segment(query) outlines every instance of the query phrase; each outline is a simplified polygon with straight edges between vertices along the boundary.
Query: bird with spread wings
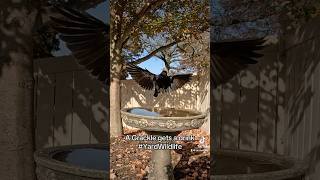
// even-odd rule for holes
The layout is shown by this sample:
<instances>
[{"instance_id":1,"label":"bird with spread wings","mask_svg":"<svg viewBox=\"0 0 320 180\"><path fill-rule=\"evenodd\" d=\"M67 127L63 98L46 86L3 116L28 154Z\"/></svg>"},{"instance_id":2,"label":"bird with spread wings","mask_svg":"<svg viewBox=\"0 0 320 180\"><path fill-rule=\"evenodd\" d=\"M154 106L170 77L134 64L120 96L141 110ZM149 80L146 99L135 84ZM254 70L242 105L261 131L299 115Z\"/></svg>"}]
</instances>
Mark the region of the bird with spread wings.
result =
<instances>
[{"instance_id":1,"label":"bird with spread wings","mask_svg":"<svg viewBox=\"0 0 320 180\"><path fill-rule=\"evenodd\" d=\"M256 59L264 56L260 53L256 52L257 51L263 49L265 40L261 38L260 39L242 40L236 41L214 42L210 43L211 63L210 76L213 88L215 88L221 84L225 83L237 74L242 70L246 68L248 65L257 63Z\"/></svg>"},{"instance_id":2,"label":"bird with spread wings","mask_svg":"<svg viewBox=\"0 0 320 180\"><path fill-rule=\"evenodd\" d=\"M139 85L145 89L150 90L154 90L154 97L157 97L159 93L168 92L171 90L175 90L180 88L186 84L187 82L191 81L192 74L179 74L171 76L169 75L168 74L167 70L164 70L158 75L152 73L146 69L143 69L137 66L130 63L128 63L126 68L132 77Z\"/></svg>"},{"instance_id":3,"label":"bird with spread wings","mask_svg":"<svg viewBox=\"0 0 320 180\"><path fill-rule=\"evenodd\" d=\"M85 12L82 12L62 6L56 8L63 17L61 18L51 17L54 29L60 34L60 38L65 41L66 45L71 51L73 55L80 65L83 65L94 76L99 80L105 83L109 84L109 77L110 71L109 67L110 63L109 56L109 25L106 24ZM224 42L213 42L210 44L211 62L210 76L213 87L215 88L221 84L225 83L242 70L246 68L248 65L257 63L256 59L263 55L255 51L260 50L263 48L264 39L253 39L251 40L247 40ZM132 75L134 80L138 82L140 86L146 89L155 89L156 93L162 92L156 82L159 80L160 75L155 75L146 70L133 65L127 65L129 71ZM172 78L161 86L165 89L168 88L177 89L181 87L190 80L191 75L180 76L179 75L170 77Z\"/></svg>"},{"instance_id":4,"label":"bird with spread wings","mask_svg":"<svg viewBox=\"0 0 320 180\"><path fill-rule=\"evenodd\" d=\"M55 6L55 9L63 16L62 18L50 17L53 22L53 28L60 34L60 38L66 43L66 45L80 65L85 66L86 69L91 72L91 74L99 80L109 85L109 75L110 71L109 66L110 66L109 53L109 25L97 19L89 14L85 12L81 12L70 8L59 6Z\"/></svg>"}]
</instances>

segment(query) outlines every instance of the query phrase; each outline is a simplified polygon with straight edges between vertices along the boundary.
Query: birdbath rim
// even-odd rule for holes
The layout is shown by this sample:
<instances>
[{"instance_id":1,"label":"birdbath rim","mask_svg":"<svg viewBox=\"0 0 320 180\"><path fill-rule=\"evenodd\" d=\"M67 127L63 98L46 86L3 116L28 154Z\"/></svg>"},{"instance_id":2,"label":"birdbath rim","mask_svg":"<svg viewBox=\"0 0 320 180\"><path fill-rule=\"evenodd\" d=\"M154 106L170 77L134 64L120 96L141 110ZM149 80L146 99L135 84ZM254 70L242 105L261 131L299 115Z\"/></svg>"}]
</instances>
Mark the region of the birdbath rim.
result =
<instances>
[{"instance_id":1,"label":"birdbath rim","mask_svg":"<svg viewBox=\"0 0 320 180\"><path fill-rule=\"evenodd\" d=\"M190 114L194 114L195 115L185 116L172 116L168 117L158 116L140 115L128 112L128 110L135 109L140 109L151 110L151 108L137 107L132 107L128 108L125 108L121 109L121 113L124 114L129 115L133 117L137 117L146 119L163 120L171 120L169 119L179 120L194 119L206 117L208 113L206 112L202 112L194 110L189 109L173 108L166 108L168 107L162 108L156 107L153 109L162 110L171 110L189 112ZM158 112L156 111L151 111L154 112Z\"/></svg>"},{"instance_id":2,"label":"birdbath rim","mask_svg":"<svg viewBox=\"0 0 320 180\"><path fill-rule=\"evenodd\" d=\"M180 117L174 116L167 117L144 115L140 115L129 112L128 111L132 109L137 109L137 108L141 109L150 110L151 109L140 107L132 107L128 108L122 108L121 113L122 119L124 123L132 127L139 128L143 130L149 131L166 132L176 132L180 131L200 128L206 121L208 112L203 113L203 112L196 111L187 109L169 108L154 108L159 110L159 111L168 109L172 111L181 111L189 113L188 116L178 116ZM154 112L156 111L151 111Z\"/></svg>"}]
</instances>

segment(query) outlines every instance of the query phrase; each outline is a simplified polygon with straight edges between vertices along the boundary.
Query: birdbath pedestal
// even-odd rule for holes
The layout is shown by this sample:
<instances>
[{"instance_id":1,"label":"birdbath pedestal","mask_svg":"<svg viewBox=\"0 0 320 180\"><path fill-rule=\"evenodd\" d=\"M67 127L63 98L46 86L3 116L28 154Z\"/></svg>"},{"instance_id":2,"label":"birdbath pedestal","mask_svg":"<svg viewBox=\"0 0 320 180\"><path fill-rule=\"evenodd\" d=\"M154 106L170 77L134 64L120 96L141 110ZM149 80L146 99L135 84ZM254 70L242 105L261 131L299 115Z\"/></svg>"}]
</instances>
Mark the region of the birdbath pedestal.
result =
<instances>
[{"instance_id":1,"label":"birdbath pedestal","mask_svg":"<svg viewBox=\"0 0 320 180\"><path fill-rule=\"evenodd\" d=\"M174 180L173 169L171 162L171 149L175 149L178 145L173 143L174 136L178 135L181 131L200 128L202 124L206 121L206 113L196 112L198 111L176 109L170 108L156 108L152 109L142 108L128 108L122 109L121 116L123 121L126 125L144 130L150 137L154 138L158 142L152 150L152 154L151 159L149 163L150 170L148 176L148 180ZM161 142L158 140L161 139Z\"/></svg>"}]
</instances>

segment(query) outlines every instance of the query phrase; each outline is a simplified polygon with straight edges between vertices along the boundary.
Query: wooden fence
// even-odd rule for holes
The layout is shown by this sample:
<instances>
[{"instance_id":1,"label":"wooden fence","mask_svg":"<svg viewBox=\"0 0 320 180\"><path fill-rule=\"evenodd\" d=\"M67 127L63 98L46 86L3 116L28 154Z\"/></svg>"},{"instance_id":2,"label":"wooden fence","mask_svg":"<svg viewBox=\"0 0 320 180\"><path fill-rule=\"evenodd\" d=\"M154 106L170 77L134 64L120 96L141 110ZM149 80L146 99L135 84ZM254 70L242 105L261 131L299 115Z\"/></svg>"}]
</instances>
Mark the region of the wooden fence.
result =
<instances>
[{"instance_id":1,"label":"wooden fence","mask_svg":"<svg viewBox=\"0 0 320 180\"><path fill-rule=\"evenodd\" d=\"M278 55L279 49L278 45L272 45L263 50L264 57L260 59L258 64L251 66L246 70L241 73L228 83L212 91L211 102L212 111L211 115L214 140L214 148L233 149L250 150L264 152L277 152L278 142L277 134L279 130L278 122L281 120L279 109L283 108L279 100L282 95L282 87L278 84L282 82L280 75L279 59Z\"/></svg>"},{"instance_id":2,"label":"wooden fence","mask_svg":"<svg viewBox=\"0 0 320 180\"><path fill-rule=\"evenodd\" d=\"M229 83L211 91L211 120L214 148L235 149L257 151L271 153L276 153L297 158L303 160L308 163L309 169L306 180L318 180L320 176L320 62L320 17L319 17L290 31L286 31L281 38L280 43L269 47L263 51L265 55L257 66L253 66L242 72Z\"/></svg>"},{"instance_id":3,"label":"wooden fence","mask_svg":"<svg viewBox=\"0 0 320 180\"><path fill-rule=\"evenodd\" d=\"M286 35L283 39L283 57L285 64L284 76L286 89L285 94L286 113L287 113L284 123L283 133L281 138L285 145L285 154L294 157L305 160L309 165L309 170L307 180L318 180L320 177L320 34L320 16L305 24L301 24L301 26L290 31L283 33Z\"/></svg>"},{"instance_id":4,"label":"wooden fence","mask_svg":"<svg viewBox=\"0 0 320 180\"><path fill-rule=\"evenodd\" d=\"M108 93L101 84L97 80L93 80L88 74L88 72L78 66L72 57L62 57L58 58L39 59L35 61L36 80L35 99L35 114L36 148L64 145L103 142L107 142L107 129L109 124L107 120L109 116L108 113Z\"/></svg>"}]
</instances>

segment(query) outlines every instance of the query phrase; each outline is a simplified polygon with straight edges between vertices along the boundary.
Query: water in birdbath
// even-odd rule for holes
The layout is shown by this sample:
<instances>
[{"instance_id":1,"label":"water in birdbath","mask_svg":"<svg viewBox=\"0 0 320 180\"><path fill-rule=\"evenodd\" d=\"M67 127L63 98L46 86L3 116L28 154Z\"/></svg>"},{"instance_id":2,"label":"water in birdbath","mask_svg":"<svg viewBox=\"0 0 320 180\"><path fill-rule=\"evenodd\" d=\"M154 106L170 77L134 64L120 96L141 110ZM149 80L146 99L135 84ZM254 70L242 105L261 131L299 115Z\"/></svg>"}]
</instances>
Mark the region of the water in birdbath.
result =
<instances>
[{"instance_id":1,"label":"water in birdbath","mask_svg":"<svg viewBox=\"0 0 320 180\"><path fill-rule=\"evenodd\" d=\"M109 154L107 150L106 149L88 148L83 148L79 149L76 149L68 151L65 151L57 153L53 156L53 159L55 159L59 161L66 162L75 166L82 167L80 168L85 168L99 170L106 170L108 169L109 159Z\"/></svg>"},{"instance_id":2,"label":"water in birdbath","mask_svg":"<svg viewBox=\"0 0 320 180\"><path fill-rule=\"evenodd\" d=\"M157 112L155 112L145 108L132 108L128 110L128 112L133 114L145 116L159 116L161 115Z\"/></svg>"},{"instance_id":3,"label":"water in birdbath","mask_svg":"<svg viewBox=\"0 0 320 180\"><path fill-rule=\"evenodd\" d=\"M142 108L138 107L140 108L134 108L128 109L128 112L133 114L145 116L163 117L186 117L198 115L197 113L184 110L182 110L171 108L159 109L161 108L154 108L153 110L146 108Z\"/></svg>"}]
</instances>

